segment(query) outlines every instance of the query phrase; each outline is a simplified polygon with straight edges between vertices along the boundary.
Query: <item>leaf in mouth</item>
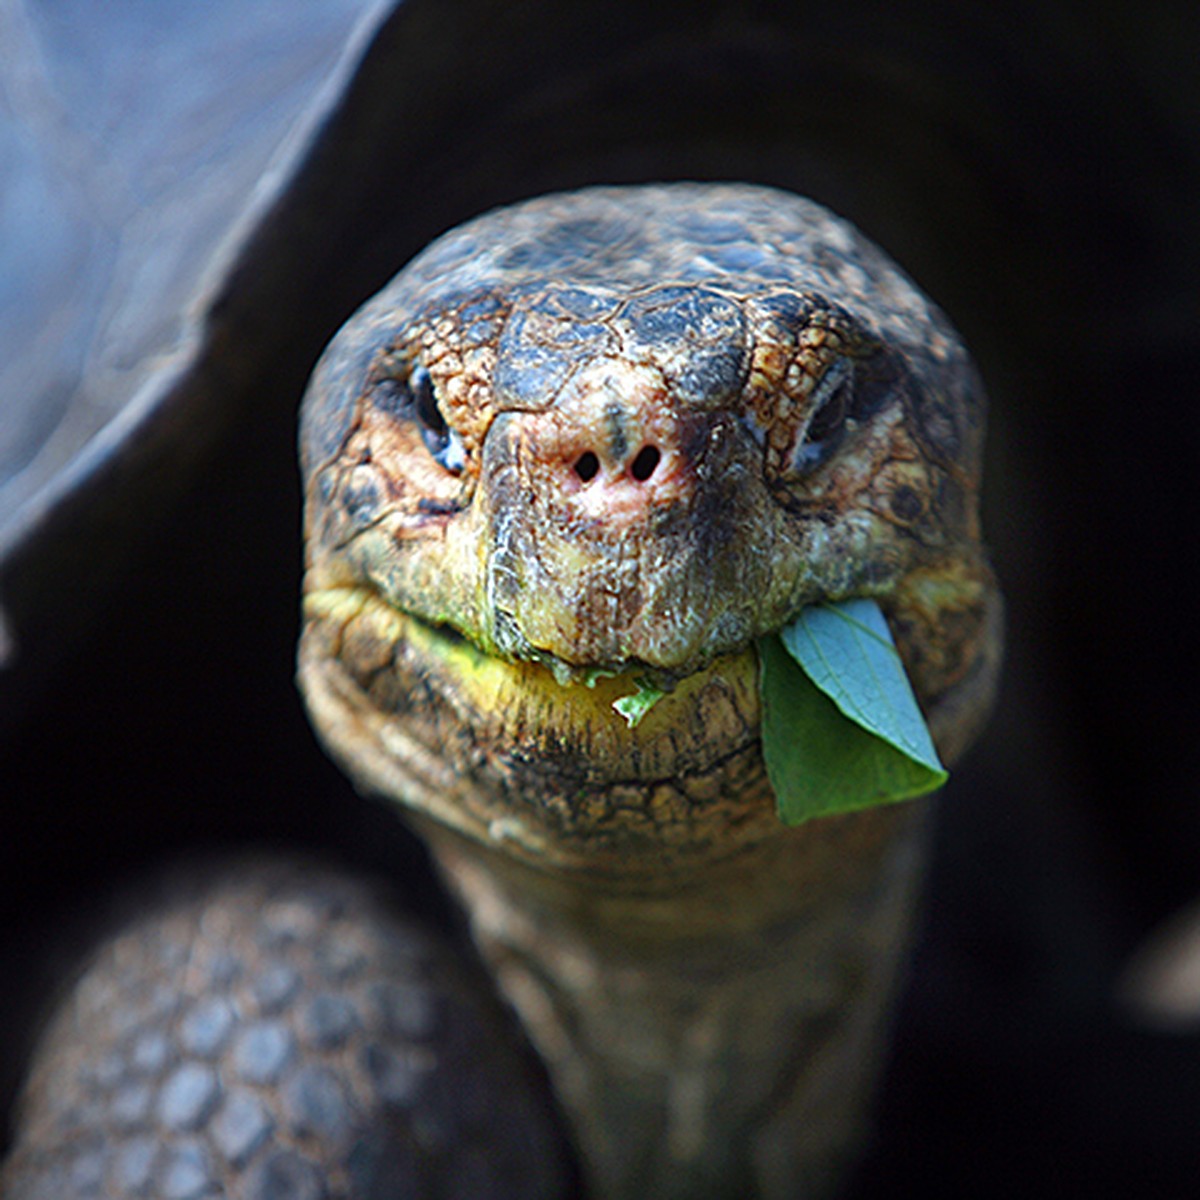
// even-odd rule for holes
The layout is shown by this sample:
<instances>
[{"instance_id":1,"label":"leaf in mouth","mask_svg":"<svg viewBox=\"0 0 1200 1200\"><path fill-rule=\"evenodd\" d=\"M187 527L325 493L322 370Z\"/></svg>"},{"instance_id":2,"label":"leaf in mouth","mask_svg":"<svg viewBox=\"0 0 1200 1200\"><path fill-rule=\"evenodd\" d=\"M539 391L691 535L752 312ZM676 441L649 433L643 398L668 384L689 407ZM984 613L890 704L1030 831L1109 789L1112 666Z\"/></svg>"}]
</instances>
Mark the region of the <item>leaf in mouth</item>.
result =
<instances>
[{"instance_id":1,"label":"leaf in mouth","mask_svg":"<svg viewBox=\"0 0 1200 1200\"><path fill-rule=\"evenodd\" d=\"M638 690L633 694L616 700L612 706L626 721L631 729L639 724L651 707L667 693L649 680L640 677L634 680Z\"/></svg>"},{"instance_id":2,"label":"leaf in mouth","mask_svg":"<svg viewBox=\"0 0 1200 1200\"><path fill-rule=\"evenodd\" d=\"M792 826L816 816L871 807L922 795L942 785L949 775L940 761L881 610L873 600L857 599L807 607L777 635L761 639L758 646L763 707L763 753L782 821Z\"/></svg>"}]
</instances>

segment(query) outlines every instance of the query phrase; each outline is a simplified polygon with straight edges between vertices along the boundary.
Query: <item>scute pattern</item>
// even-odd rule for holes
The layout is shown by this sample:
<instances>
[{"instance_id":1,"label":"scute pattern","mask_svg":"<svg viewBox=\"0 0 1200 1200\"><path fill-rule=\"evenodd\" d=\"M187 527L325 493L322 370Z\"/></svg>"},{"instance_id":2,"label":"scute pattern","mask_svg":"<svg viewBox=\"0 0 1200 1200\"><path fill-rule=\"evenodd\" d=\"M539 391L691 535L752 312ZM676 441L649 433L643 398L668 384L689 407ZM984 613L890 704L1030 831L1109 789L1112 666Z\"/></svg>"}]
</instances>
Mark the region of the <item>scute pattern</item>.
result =
<instances>
[{"instance_id":1,"label":"scute pattern","mask_svg":"<svg viewBox=\"0 0 1200 1200\"><path fill-rule=\"evenodd\" d=\"M320 1200L416 1197L552 1197L565 1193L567 1172L554 1122L512 1032L476 980L424 934L392 916L372 888L322 868L279 861L243 864L218 875L196 878L102 946L50 1030L23 1098L15 1150L0 1187L7 1200L113 1200L145 1196L163 1200Z\"/></svg>"}]
</instances>

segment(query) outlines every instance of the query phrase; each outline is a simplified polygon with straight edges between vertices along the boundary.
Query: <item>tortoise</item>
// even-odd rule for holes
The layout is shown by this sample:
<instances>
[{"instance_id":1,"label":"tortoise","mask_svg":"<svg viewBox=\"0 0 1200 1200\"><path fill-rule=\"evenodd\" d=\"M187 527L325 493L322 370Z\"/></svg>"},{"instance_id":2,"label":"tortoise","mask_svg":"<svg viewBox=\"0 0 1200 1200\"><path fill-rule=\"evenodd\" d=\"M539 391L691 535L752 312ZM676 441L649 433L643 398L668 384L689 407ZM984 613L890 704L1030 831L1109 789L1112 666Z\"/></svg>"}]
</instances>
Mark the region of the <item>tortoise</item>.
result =
<instances>
[{"instance_id":1,"label":"tortoise","mask_svg":"<svg viewBox=\"0 0 1200 1200\"><path fill-rule=\"evenodd\" d=\"M187 220L157 195L153 266L105 317L104 359L88 362L82 394L55 378L81 339L73 329L42 359L70 414L87 412L86 389L123 411L70 463L52 462L47 483L27 469L11 482L36 484L6 532L3 584L18 695L45 686L72 628L85 630L96 702L76 695L56 711L96 716L113 705L112 726L89 729L76 762L97 766L97 750L111 745L112 765L73 790L77 805L21 820L48 827L82 895L108 874L179 845L261 838L331 844L355 863L417 878L416 896L445 926L460 919L436 897L419 852L383 813L351 800L309 746L285 698L291 626L262 612L294 612L295 557L286 531L298 507L280 448L306 374L334 327L435 233L498 203L589 183L742 178L819 196L897 251L947 304L1012 394L1048 361L1077 364L1111 327L1089 325L1090 342L1055 357L1048 313L1071 298L1072 271L1093 247L1070 244L1071 181L1051 171L1067 121L1010 149L1066 55L1054 38L1008 39L1002 15L971 17L956 36L935 5L902 19L825 14L819 35L803 15L664 8L628 27L608 28L607 10L412 5L371 8L351 35L351 14L328 5L298 56L310 66L267 142L277 142L301 95L318 97L271 165L247 115L270 109L252 94L231 121L248 139L229 159L258 190L232 186L206 223L204 198L188 194ZM628 1094L600 1085L586 1104L572 1090L545 1034L534 1032L575 1133L548 1133L558 1118L538 1107L538 1068L501 1051L505 1105L528 1114L543 1181L517 1190L574 1186L552 1143L576 1139L591 1188L695 1195L704 1183L737 1191L751 1170L768 1193L793 1194L798 1173L815 1192L841 1137L819 1128L809 1144L761 1156L774 1166L747 1168L745 1150L689 1121L664 1140ZM457 888L480 898L473 918L488 955L516 934L487 924L528 888L529 866L481 870L454 835L431 834ZM961 145L989 151L1000 197L1018 179L1045 179L1064 196L1047 210L1045 236L1013 244L1011 213L986 190L992 178ZM158 544L129 566L130 549L163 497L183 490L195 479ZM44 780L24 794L52 797L66 780L26 728L13 761L38 764ZM50 18L32 8L9 13L7 23L47 58L56 43ZM1064 237L1050 295L1029 302L1030 254ZM364 904L351 883L307 880L329 909ZM969 68L983 61L1006 64L1016 80L979 93ZM122 814L87 815L96 778L122 800ZM510 944L499 973L519 1009L522 972ZM309 1180L278 1164L274 1185L301 1195ZM903 807L865 823L898 832L913 816ZM691 1175L678 1164L697 1143L713 1157ZM325 369L325 395L353 354L343 348ZM586 1020L629 1022L619 1008L599 1004ZM594 1114L607 1104L625 1124L614 1137ZM853 1108L852 1069L837 1076L837 1098ZM323 726L338 758L356 761L327 720ZM887 903L883 887L878 910L902 925L904 904ZM161 607L152 620L128 607L150 596ZM141 700L121 704L118 666ZM86 624L111 588L99 636ZM594 978L614 984L625 975L610 962ZM1023 353L1017 365L1002 347L1019 333ZM491 1011L475 1018L498 1031L507 1018ZM127 822L118 838L97 837L109 822ZM130 746L152 763L129 771ZM135 715L137 730L114 737L121 720ZM264 40L280 38L266 14L260 27ZM476 1156L456 1154L458 1168L475 1170ZM882 981L863 1011L878 1014ZM729 78L755 82L731 97ZM41 127L57 148L65 130ZM511 1168L501 1152L485 1171ZM1076 116L1096 93L1082 88ZM22 911L40 893L22 888ZM83 320L98 309L84 292ZM819 1113L839 1125L832 1103Z\"/></svg>"}]
</instances>

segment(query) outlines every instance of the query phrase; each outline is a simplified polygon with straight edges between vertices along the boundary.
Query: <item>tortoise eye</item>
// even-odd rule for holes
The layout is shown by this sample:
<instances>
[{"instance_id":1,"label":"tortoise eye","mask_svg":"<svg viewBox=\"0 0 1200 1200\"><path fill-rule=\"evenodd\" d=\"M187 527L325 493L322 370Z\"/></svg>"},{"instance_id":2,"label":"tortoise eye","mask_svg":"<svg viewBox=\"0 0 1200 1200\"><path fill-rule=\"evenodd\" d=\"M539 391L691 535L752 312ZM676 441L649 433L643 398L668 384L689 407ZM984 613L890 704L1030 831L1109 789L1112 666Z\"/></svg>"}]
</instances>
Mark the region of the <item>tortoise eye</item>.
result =
<instances>
[{"instance_id":1,"label":"tortoise eye","mask_svg":"<svg viewBox=\"0 0 1200 1200\"><path fill-rule=\"evenodd\" d=\"M796 473L805 474L823 463L832 453L841 440L854 400L854 369L851 361L843 358L836 361L827 369L813 391L811 399L813 411L801 442L793 458L793 466Z\"/></svg>"},{"instance_id":2,"label":"tortoise eye","mask_svg":"<svg viewBox=\"0 0 1200 1200\"><path fill-rule=\"evenodd\" d=\"M437 404L432 379L427 369L419 365L413 368L409 378L409 389L412 395L414 415L422 426L423 437L431 453L436 454L443 447L449 436L448 426Z\"/></svg>"},{"instance_id":3,"label":"tortoise eye","mask_svg":"<svg viewBox=\"0 0 1200 1200\"><path fill-rule=\"evenodd\" d=\"M412 368L405 384L393 378L382 380L376 391L377 403L382 403L390 412L418 423L424 445L441 468L456 474L462 471L466 459L465 448L459 434L448 425L438 405L432 379L428 370L419 364Z\"/></svg>"}]
</instances>

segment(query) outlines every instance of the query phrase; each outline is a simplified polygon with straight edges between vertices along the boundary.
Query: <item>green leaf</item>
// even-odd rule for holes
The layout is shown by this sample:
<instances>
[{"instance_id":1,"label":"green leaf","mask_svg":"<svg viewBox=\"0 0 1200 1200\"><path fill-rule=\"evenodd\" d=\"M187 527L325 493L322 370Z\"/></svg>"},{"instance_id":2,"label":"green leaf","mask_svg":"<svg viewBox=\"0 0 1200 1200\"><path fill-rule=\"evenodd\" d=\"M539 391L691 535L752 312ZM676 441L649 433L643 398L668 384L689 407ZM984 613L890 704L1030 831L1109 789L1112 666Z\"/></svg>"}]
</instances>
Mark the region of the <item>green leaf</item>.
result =
<instances>
[{"instance_id":1,"label":"green leaf","mask_svg":"<svg viewBox=\"0 0 1200 1200\"><path fill-rule=\"evenodd\" d=\"M650 680L639 678L635 680L638 689L635 694L616 700L612 706L627 722L630 728L635 727L643 718L652 706L666 694Z\"/></svg>"},{"instance_id":2,"label":"green leaf","mask_svg":"<svg viewBox=\"0 0 1200 1200\"><path fill-rule=\"evenodd\" d=\"M581 676L583 684L590 689L594 689L599 681L616 677L620 673L614 668L599 667L586 669Z\"/></svg>"},{"instance_id":3,"label":"green leaf","mask_svg":"<svg viewBox=\"0 0 1200 1200\"><path fill-rule=\"evenodd\" d=\"M763 700L763 748L768 774L776 794L780 818L794 825L815 816L864 808L914 797L938 788L948 776L940 762L881 610L874 601L858 599L807 608L777 636L760 640L760 684Z\"/></svg>"}]
</instances>

